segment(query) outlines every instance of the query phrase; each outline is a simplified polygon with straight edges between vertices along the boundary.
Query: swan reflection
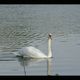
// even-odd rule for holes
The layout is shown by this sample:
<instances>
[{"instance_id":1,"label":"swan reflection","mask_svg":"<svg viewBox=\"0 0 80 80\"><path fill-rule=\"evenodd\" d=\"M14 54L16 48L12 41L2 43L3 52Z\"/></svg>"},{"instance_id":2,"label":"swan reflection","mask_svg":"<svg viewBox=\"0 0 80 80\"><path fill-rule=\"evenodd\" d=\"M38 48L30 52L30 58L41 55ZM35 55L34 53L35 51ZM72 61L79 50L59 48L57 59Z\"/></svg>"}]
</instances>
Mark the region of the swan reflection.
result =
<instances>
[{"instance_id":1,"label":"swan reflection","mask_svg":"<svg viewBox=\"0 0 80 80\"><path fill-rule=\"evenodd\" d=\"M25 76L26 76L26 68L24 67L29 66L30 66L37 63L43 61L41 60L46 60L44 59L33 58L25 57L19 57L17 58L20 63L21 66L23 67Z\"/></svg>"},{"instance_id":2,"label":"swan reflection","mask_svg":"<svg viewBox=\"0 0 80 80\"><path fill-rule=\"evenodd\" d=\"M52 65L51 64L52 58L46 59L33 58L20 57L18 57L18 61L19 61L21 66L23 66L25 75L26 75L26 71L25 67L27 66L31 66L36 65L36 64L45 60L47 61L47 67L46 65L47 69L47 75L51 75L51 67Z\"/></svg>"},{"instance_id":3,"label":"swan reflection","mask_svg":"<svg viewBox=\"0 0 80 80\"><path fill-rule=\"evenodd\" d=\"M32 58L27 58L29 57L25 58L27 57L18 57L18 61L19 61L21 66L29 66L35 64L44 60L46 59L44 59ZM23 65L23 63L24 63L24 64Z\"/></svg>"},{"instance_id":4,"label":"swan reflection","mask_svg":"<svg viewBox=\"0 0 80 80\"><path fill-rule=\"evenodd\" d=\"M50 59L47 59L47 75L51 75L51 71L52 63L52 58L48 58Z\"/></svg>"}]
</instances>

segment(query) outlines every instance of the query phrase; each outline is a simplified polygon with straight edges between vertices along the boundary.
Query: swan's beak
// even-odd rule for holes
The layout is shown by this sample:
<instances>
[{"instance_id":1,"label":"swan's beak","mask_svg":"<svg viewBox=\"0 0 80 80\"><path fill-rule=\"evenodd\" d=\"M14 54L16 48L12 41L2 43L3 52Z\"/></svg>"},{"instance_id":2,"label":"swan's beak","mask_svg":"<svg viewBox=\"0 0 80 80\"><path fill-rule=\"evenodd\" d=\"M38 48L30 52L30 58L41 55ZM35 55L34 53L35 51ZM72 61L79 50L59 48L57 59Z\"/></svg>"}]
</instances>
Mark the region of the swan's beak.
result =
<instances>
[{"instance_id":1,"label":"swan's beak","mask_svg":"<svg viewBox=\"0 0 80 80\"><path fill-rule=\"evenodd\" d=\"M49 33L49 39L52 39L52 35L53 34Z\"/></svg>"}]
</instances>

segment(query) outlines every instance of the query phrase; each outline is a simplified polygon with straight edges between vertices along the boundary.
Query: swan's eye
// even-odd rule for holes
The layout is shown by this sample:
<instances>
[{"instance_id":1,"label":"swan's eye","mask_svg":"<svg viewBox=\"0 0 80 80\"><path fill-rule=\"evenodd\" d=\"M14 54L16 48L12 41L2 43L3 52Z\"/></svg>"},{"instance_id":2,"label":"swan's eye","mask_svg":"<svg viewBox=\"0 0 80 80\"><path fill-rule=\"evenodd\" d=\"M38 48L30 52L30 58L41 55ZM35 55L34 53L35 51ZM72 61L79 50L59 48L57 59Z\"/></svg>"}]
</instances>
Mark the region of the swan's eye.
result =
<instances>
[{"instance_id":1,"label":"swan's eye","mask_svg":"<svg viewBox=\"0 0 80 80\"><path fill-rule=\"evenodd\" d=\"M50 37L53 35L50 33L49 36Z\"/></svg>"},{"instance_id":2,"label":"swan's eye","mask_svg":"<svg viewBox=\"0 0 80 80\"><path fill-rule=\"evenodd\" d=\"M51 35L48 36L51 37Z\"/></svg>"},{"instance_id":3,"label":"swan's eye","mask_svg":"<svg viewBox=\"0 0 80 80\"><path fill-rule=\"evenodd\" d=\"M52 35L50 32L49 37L51 39L53 38L51 37Z\"/></svg>"}]
</instances>

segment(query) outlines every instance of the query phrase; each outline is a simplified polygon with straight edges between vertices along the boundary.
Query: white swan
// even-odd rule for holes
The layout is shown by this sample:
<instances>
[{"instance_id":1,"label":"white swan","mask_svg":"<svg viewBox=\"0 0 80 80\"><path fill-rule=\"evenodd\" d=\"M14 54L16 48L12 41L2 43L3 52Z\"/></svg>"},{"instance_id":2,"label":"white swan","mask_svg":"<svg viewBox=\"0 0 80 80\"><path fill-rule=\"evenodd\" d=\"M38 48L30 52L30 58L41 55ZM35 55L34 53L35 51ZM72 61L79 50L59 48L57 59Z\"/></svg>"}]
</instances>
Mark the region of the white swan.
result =
<instances>
[{"instance_id":1,"label":"white swan","mask_svg":"<svg viewBox=\"0 0 80 80\"><path fill-rule=\"evenodd\" d=\"M24 48L20 49L17 55L25 57L38 58L51 58L52 57L51 46L51 40L52 40L51 36L52 34L50 32L48 39L48 55L47 56L42 52L38 49L36 49L36 48L31 46L27 47L22 47Z\"/></svg>"}]
</instances>

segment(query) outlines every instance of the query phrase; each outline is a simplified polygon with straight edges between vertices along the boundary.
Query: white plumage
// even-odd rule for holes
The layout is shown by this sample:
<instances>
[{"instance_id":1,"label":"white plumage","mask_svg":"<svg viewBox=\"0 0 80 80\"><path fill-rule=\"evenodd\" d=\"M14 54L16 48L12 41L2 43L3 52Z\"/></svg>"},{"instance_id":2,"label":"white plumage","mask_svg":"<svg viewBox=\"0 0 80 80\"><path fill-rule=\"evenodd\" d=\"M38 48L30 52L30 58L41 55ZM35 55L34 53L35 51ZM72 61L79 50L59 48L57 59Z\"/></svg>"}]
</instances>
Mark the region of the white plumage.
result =
<instances>
[{"instance_id":1,"label":"white plumage","mask_svg":"<svg viewBox=\"0 0 80 80\"><path fill-rule=\"evenodd\" d=\"M48 57L40 51L40 50L35 48L35 47L30 46L28 47L23 47L23 48L19 50L19 54L25 57L29 57L36 58L34 57L39 58L45 57L43 58Z\"/></svg>"}]
</instances>

